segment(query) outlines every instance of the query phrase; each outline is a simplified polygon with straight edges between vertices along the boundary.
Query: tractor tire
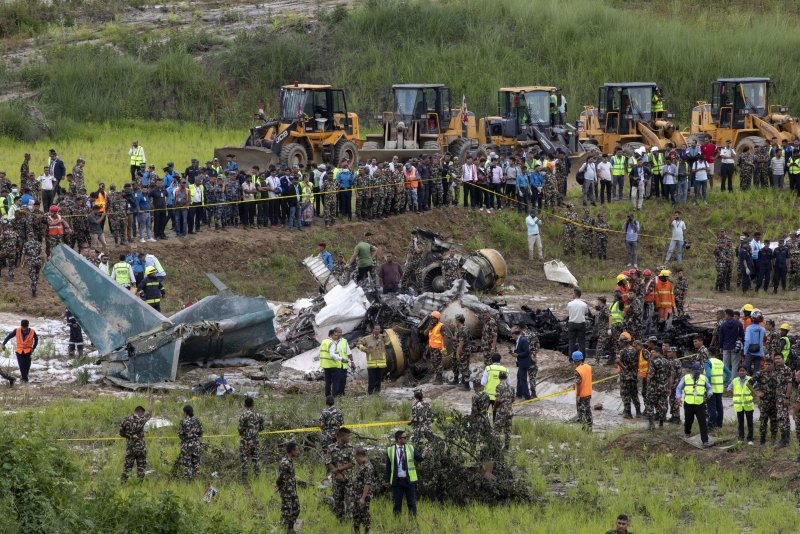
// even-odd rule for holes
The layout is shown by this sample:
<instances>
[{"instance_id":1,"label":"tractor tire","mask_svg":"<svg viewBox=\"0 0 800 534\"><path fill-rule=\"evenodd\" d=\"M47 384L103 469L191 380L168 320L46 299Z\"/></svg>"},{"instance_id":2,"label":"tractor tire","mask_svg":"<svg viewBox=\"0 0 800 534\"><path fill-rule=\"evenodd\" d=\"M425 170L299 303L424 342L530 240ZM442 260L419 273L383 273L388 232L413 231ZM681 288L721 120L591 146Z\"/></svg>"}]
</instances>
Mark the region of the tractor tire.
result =
<instances>
[{"instance_id":1,"label":"tractor tire","mask_svg":"<svg viewBox=\"0 0 800 534\"><path fill-rule=\"evenodd\" d=\"M434 150L441 151L441 147L438 142L434 141L428 141L424 143L423 144L422 149L425 150Z\"/></svg>"},{"instance_id":2,"label":"tractor tire","mask_svg":"<svg viewBox=\"0 0 800 534\"><path fill-rule=\"evenodd\" d=\"M348 159L351 169L354 169L358 163L358 149L355 143L344 138L341 138L334 147L333 154L333 164L337 166L342 159Z\"/></svg>"},{"instance_id":3,"label":"tractor tire","mask_svg":"<svg viewBox=\"0 0 800 534\"><path fill-rule=\"evenodd\" d=\"M295 165L302 166L302 168L307 168L309 160L308 155L304 147L298 143L290 143L282 147L280 154L280 162L291 168Z\"/></svg>"},{"instance_id":4,"label":"tractor tire","mask_svg":"<svg viewBox=\"0 0 800 534\"><path fill-rule=\"evenodd\" d=\"M644 144L640 142L629 142L622 145L623 153L632 158L635 154L637 149L646 148Z\"/></svg>"},{"instance_id":5,"label":"tractor tire","mask_svg":"<svg viewBox=\"0 0 800 534\"><path fill-rule=\"evenodd\" d=\"M450 143L448 147L448 151L453 158L458 158L460 162L464 163L471 147L471 143L469 139L463 138L457 138Z\"/></svg>"},{"instance_id":6,"label":"tractor tire","mask_svg":"<svg viewBox=\"0 0 800 534\"><path fill-rule=\"evenodd\" d=\"M766 140L758 136L749 136L740 140L737 144L735 148L737 154L741 154L743 149L745 146L749 147L752 154L757 148L767 146Z\"/></svg>"},{"instance_id":7,"label":"tractor tire","mask_svg":"<svg viewBox=\"0 0 800 534\"><path fill-rule=\"evenodd\" d=\"M364 142L362 146L362 150L378 150L379 148L378 142L372 141L366 141L368 142Z\"/></svg>"},{"instance_id":8,"label":"tractor tire","mask_svg":"<svg viewBox=\"0 0 800 534\"><path fill-rule=\"evenodd\" d=\"M480 159L481 157L485 157L488 161L490 152L498 153L498 147L493 144L485 144L479 146L476 153L476 159Z\"/></svg>"}]
</instances>

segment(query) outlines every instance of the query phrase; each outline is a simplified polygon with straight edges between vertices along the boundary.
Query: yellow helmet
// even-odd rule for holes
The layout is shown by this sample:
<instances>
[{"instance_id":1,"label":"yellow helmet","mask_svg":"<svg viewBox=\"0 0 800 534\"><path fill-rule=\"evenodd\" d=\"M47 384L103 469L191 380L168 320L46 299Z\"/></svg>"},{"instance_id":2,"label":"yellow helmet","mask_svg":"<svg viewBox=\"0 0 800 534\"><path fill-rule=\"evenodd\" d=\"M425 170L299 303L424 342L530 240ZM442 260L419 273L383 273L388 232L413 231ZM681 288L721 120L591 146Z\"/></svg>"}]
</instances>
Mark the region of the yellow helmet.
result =
<instances>
[{"instance_id":1,"label":"yellow helmet","mask_svg":"<svg viewBox=\"0 0 800 534\"><path fill-rule=\"evenodd\" d=\"M754 308L752 304L745 304L742 308L742 310L740 311L747 312L752 312Z\"/></svg>"},{"instance_id":2,"label":"yellow helmet","mask_svg":"<svg viewBox=\"0 0 800 534\"><path fill-rule=\"evenodd\" d=\"M671 276L671 271L664 269L659 272L659 277L667 277Z\"/></svg>"},{"instance_id":3,"label":"yellow helmet","mask_svg":"<svg viewBox=\"0 0 800 534\"><path fill-rule=\"evenodd\" d=\"M145 275L155 274L156 272L156 270L154 266L149 266L145 268Z\"/></svg>"},{"instance_id":4,"label":"yellow helmet","mask_svg":"<svg viewBox=\"0 0 800 534\"><path fill-rule=\"evenodd\" d=\"M616 282L618 282L622 281L626 279L626 276L623 274L621 273L616 276Z\"/></svg>"},{"instance_id":5,"label":"yellow helmet","mask_svg":"<svg viewBox=\"0 0 800 534\"><path fill-rule=\"evenodd\" d=\"M783 323L779 326L781 330L790 331L790 325L787 323Z\"/></svg>"}]
</instances>

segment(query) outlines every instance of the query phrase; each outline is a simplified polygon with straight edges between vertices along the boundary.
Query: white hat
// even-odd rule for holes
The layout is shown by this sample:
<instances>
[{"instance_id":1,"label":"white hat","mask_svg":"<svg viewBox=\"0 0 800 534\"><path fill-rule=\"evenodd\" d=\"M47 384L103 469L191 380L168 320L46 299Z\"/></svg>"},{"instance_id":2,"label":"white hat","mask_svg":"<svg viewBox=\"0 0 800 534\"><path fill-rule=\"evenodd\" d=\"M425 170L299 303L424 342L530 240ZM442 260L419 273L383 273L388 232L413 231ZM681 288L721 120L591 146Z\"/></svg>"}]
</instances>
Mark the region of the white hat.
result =
<instances>
[{"instance_id":1,"label":"white hat","mask_svg":"<svg viewBox=\"0 0 800 534\"><path fill-rule=\"evenodd\" d=\"M658 151L658 147L656 146L652 146L650 150L651 152L655 152Z\"/></svg>"},{"instance_id":2,"label":"white hat","mask_svg":"<svg viewBox=\"0 0 800 534\"><path fill-rule=\"evenodd\" d=\"M642 146L643 147L638 147L634 152L637 154L642 155L646 153L646 148Z\"/></svg>"},{"instance_id":3,"label":"white hat","mask_svg":"<svg viewBox=\"0 0 800 534\"><path fill-rule=\"evenodd\" d=\"M498 157L496 153L495 152L491 152L489 155L490 160L492 158L496 158Z\"/></svg>"}]
</instances>

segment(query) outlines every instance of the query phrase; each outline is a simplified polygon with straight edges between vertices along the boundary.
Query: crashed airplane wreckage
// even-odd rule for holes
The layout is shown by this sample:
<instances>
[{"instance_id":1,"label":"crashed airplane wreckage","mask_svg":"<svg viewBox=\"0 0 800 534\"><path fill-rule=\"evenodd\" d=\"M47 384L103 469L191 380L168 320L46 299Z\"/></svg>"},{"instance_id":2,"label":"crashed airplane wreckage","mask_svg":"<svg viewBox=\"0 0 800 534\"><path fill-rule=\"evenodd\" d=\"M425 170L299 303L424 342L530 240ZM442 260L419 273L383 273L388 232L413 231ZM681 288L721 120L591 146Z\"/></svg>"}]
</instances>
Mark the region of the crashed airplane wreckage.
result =
<instances>
[{"instance_id":1,"label":"crashed airplane wreckage","mask_svg":"<svg viewBox=\"0 0 800 534\"><path fill-rule=\"evenodd\" d=\"M213 275L206 275L218 291L167 318L105 274L71 248L61 244L53 250L51 259L45 264L44 273L47 280L87 334L103 359L103 374L113 379L141 383L151 383L176 379L178 364L203 363L214 359L253 355L267 347L278 344L273 323L274 314L265 298L236 295Z\"/></svg>"}]
</instances>

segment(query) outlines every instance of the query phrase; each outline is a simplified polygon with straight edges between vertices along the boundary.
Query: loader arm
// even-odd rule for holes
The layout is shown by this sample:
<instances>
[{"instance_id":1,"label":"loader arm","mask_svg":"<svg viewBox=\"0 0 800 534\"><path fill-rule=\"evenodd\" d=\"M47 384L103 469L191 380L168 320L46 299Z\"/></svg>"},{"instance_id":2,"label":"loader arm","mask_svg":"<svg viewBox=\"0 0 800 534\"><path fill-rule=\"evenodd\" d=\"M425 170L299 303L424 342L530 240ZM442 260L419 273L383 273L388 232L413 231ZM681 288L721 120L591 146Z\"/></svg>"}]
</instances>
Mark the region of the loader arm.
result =
<instances>
[{"instance_id":1,"label":"loader arm","mask_svg":"<svg viewBox=\"0 0 800 534\"><path fill-rule=\"evenodd\" d=\"M644 143L648 146L656 146L662 149L662 140L660 140L657 134L651 130L649 126L645 123L641 121L636 121L638 133L642 136Z\"/></svg>"},{"instance_id":2,"label":"loader arm","mask_svg":"<svg viewBox=\"0 0 800 534\"><path fill-rule=\"evenodd\" d=\"M774 126L760 117L751 114L751 118L753 122L753 126L758 129L764 139L768 140L774 137L780 139L782 138L781 132Z\"/></svg>"}]
</instances>

